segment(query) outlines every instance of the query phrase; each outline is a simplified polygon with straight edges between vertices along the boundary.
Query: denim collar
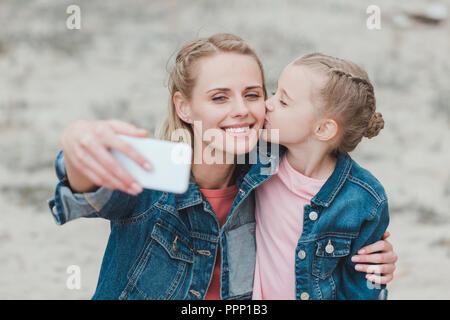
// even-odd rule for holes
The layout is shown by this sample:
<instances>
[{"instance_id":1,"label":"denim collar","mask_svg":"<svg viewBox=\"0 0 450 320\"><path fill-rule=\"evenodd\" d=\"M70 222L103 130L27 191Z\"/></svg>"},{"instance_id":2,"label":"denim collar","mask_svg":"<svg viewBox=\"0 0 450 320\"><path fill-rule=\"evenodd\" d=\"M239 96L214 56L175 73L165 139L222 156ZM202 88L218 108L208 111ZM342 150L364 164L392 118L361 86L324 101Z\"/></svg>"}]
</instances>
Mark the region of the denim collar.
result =
<instances>
[{"instance_id":1,"label":"denim collar","mask_svg":"<svg viewBox=\"0 0 450 320\"><path fill-rule=\"evenodd\" d=\"M270 177L274 172L268 173L269 168L276 168L281 158L288 149L280 144L278 153L270 151L270 147L267 152L261 152L258 147L254 149L257 154L257 163L252 165L248 164L237 165L237 178L236 180L238 187L246 193L251 191ZM348 154L339 154L335 168L332 174L316 195L312 198L311 202L319 206L329 207L336 196L344 184L349 174L352 167L352 160ZM176 194L175 199L176 209L179 210L191 206L199 204L203 201L202 195L196 183L191 170L189 184L186 192L182 194Z\"/></svg>"},{"instance_id":2,"label":"denim collar","mask_svg":"<svg viewBox=\"0 0 450 320\"><path fill-rule=\"evenodd\" d=\"M267 150L257 149L257 163L251 167L248 173L244 178L244 181L246 181L254 188L256 187L269 178L275 173L279 163L284 153L286 152L287 148L281 145L269 144ZM277 148L274 149L275 145Z\"/></svg>"},{"instance_id":3,"label":"denim collar","mask_svg":"<svg viewBox=\"0 0 450 320\"><path fill-rule=\"evenodd\" d=\"M245 164L238 164L236 168L236 182L239 188L245 193L249 192L266 180L275 172L270 170L270 168L276 168L279 161L286 150L284 146L279 145L279 152L272 153L270 144L266 151L260 151L259 144L251 152L257 153L252 155L252 156L256 157L256 164L250 164L248 159L250 152L246 159ZM175 205L177 210L200 204L203 200L202 195L195 181L192 171L191 170L188 188L184 194L175 194Z\"/></svg>"},{"instance_id":4,"label":"denim collar","mask_svg":"<svg viewBox=\"0 0 450 320\"><path fill-rule=\"evenodd\" d=\"M339 154L337 161L336 166L332 174L325 183L319 191L313 198L311 202L319 206L329 207L344 184L349 174L352 167L352 160L348 154Z\"/></svg>"},{"instance_id":5,"label":"denim collar","mask_svg":"<svg viewBox=\"0 0 450 320\"><path fill-rule=\"evenodd\" d=\"M202 198L201 193L195 181L192 171L191 170L188 188L183 194L176 194L175 197L175 205L177 210L180 210L190 206L196 205L202 202Z\"/></svg>"}]
</instances>

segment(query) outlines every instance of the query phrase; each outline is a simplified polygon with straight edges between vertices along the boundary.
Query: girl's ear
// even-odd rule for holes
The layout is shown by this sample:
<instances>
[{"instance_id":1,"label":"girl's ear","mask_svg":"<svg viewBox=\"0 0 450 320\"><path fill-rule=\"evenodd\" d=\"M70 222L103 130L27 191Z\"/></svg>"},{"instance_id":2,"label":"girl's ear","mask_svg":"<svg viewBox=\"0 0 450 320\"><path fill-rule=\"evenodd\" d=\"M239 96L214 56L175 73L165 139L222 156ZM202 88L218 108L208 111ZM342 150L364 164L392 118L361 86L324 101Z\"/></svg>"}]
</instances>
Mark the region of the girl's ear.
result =
<instances>
[{"instance_id":1,"label":"girl's ear","mask_svg":"<svg viewBox=\"0 0 450 320\"><path fill-rule=\"evenodd\" d=\"M181 120L188 123L192 123L191 116L191 107L187 99L178 91L174 93L173 100L173 101L177 114Z\"/></svg>"},{"instance_id":2,"label":"girl's ear","mask_svg":"<svg viewBox=\"0 0 450 320\"><path fill-rule=\"evenodd\" d=\"M336 121L332 119L324 119L318 123L315 129L315 133L317 137L320 141L330 141L337 136L338 132L338 125Z\"/></svg>"}]
</instances>

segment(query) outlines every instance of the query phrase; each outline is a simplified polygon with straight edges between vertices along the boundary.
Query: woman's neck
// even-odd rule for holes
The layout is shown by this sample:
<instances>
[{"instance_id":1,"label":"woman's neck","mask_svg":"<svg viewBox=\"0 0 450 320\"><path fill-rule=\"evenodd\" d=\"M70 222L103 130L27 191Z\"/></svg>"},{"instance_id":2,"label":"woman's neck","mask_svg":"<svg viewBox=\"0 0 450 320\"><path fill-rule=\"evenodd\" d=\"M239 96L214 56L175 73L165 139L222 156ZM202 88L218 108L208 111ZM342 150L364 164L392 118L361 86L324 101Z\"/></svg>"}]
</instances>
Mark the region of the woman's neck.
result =
<instances>
[{"instance_id":1,"label":"woman's neck","mask_svg":"<svg viewBox=\"0 0 450 320\"><path fill-rule=\"evenodd\" d=\"M336 164L336 158L331 155L328 147L323 145L314 145L314 146L303 144L298 145L292 145L286 146L288 150L286 153L287 160L292 168L306 176L316 179L320 179L323 180L329 178L333 172Z\"/></svg>"},{"instance_id":2,"label":"woman's neck","mask_svg":"<svg viewBox=\"0 0 450 320\"><path fill-rule=\"evenodd\" d=\"M234 183L233 179L233 175L236 165L234 164L207 164L203 162L200 164L192 164L192 171L196 182L199 188L204 189L221 189L229 186Z\"/></svg>"}]
</instances>

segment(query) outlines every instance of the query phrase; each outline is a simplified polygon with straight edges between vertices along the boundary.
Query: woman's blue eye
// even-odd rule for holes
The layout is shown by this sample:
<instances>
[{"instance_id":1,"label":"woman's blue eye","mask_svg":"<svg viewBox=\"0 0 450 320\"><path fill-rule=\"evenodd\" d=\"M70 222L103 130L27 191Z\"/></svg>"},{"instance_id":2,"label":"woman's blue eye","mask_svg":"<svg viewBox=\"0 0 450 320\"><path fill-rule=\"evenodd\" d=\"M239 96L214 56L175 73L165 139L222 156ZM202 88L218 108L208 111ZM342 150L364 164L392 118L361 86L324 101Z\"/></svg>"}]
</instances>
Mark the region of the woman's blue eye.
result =
<instances>
[{"instance_id":1,"label":"woman's blue eye","mask_svg":"<svg viewBox=\"0 0 450 320\"><path fill-rule=\"evenodd\" d=\"M227 97L223 96L220 96L212 98L213 101L222 101Z\"/></svg>"},{"instance_id":2,"label":"woman's blue eye","mask_svg":"<svg viewBox=\"0 0 450 320\"><path fill-rule=\"evenodd\" d=\"M250 94L245 97L255 98L259 98L261 96L257 94Z\"/></svg>"}]
</instances>

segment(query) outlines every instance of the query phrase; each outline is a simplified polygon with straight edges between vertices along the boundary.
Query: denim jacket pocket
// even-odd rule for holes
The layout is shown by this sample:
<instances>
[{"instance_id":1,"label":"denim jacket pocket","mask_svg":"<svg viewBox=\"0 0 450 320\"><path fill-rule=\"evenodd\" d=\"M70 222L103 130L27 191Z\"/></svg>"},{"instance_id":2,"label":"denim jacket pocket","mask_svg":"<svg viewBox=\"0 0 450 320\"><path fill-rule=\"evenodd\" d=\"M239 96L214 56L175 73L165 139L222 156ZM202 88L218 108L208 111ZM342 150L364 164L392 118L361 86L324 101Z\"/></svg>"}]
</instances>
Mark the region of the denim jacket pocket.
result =
<instances>
[{"instance_id":1,"label":"denim jacket pocket","mask_svg":"<svg viewBox=\"0 0 450 320\"><path fill-rule=\"evenodd\" d=\"M327 237L316 241L315 246L315 254L313 258L312 267L312 274L317 277L321 279L325 279L331 275L335 269L342 257L348 256L350 252L351 243L351 239L338 238L334 237Z\"/></svg>"},{"instance_id":2,"label":"denim jacket pocket","mask_svg":"<svg viewBox=\"0 0 450 320\"><path fill-rule=\"evenodd\" d=\"M152 238L161 245L172 259L177 259L182 260L189 263L193 263L194 259L194 254L193 250L189 244L189 239L184 238L182 235L175 230L173 230L170 226L163 224L160 219L155 225L152 232Z\"/></svg>"},{"instance_id":3,"label":"denim jacket pocket","mask_svg":"<svg viewBox=\"0 0 450 320\"><path fill-rule=\"evenodd\" d=\"M120 299L183 299L184 295L181 290L185 282L187 273L194 261L194 253L188 237L177 229L161 219L158 219L154 226L145 246L127 276L129 280L127 287L122 293Z\"/></svg>"}]
</instances>

